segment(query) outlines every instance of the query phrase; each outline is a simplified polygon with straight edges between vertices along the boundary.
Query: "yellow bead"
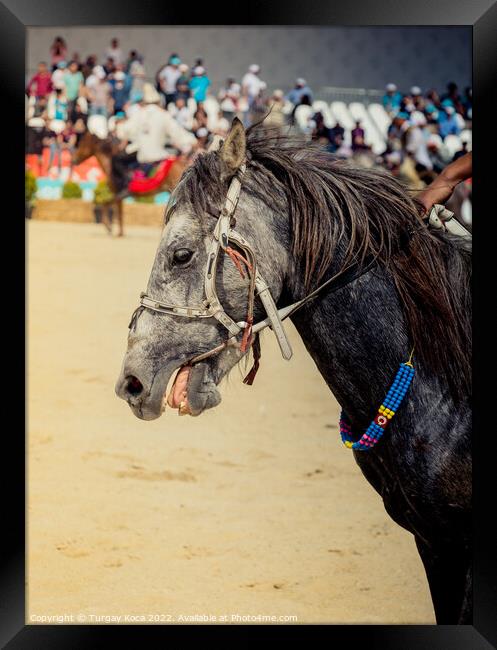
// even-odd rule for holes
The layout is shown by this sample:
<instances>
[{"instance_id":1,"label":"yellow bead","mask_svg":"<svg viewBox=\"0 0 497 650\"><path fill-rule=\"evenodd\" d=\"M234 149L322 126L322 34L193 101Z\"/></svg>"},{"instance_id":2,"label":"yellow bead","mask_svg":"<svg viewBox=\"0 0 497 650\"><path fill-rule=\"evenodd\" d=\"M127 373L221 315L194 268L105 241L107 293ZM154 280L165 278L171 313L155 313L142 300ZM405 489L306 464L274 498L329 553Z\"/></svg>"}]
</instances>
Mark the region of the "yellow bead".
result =
<instances>
[{"instance_id":1,"label":"yellow bead","mask_svg":"<svg viewBox=\"0 0 497 650\"><path fill-rule=\"evenodd\" d=\"M379 412L382 413L384 412L385 408L382 404L379 409Z\"/></svg>"},{"instance_id":2,"label":"yellow bead","mask_svg":"<svg viewBox=\"0 0 497 650\"><path fill-rule=\"evenodd\" d=\"M345 441L345 445L346 447L351 448L353 444L351 441Z\"/></svg>"}]
</instances>

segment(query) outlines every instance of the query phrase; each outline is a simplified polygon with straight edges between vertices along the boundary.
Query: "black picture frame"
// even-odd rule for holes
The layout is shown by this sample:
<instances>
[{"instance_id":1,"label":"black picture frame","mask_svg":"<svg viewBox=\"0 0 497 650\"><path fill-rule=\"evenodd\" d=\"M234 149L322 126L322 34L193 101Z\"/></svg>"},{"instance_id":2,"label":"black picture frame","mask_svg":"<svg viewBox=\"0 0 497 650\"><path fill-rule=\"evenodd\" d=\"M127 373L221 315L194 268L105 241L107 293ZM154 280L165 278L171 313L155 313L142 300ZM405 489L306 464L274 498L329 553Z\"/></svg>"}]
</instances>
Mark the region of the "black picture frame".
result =
<instances>
[{"instance_id":1,"label":"black picture frame","mask_svg":"<svg viewBox=\"0 0 497 650\"><path fill-rule=\"evenodd\" d=\"M474 517L475 545L474 570L474 618L472 626L302 625L287 627L293 641L310 645L317 630L327 643L365 644L370 648L403 650L420 649L455 650L459 648L482 650L497 646L497 580L496 539L492 531L496 508L492 483L491 463L496 456L490 419L493 404L492 381L485 380L480 372L489 365L488 353L493 341L488 308L491 297L487 288L492 283L491 268L491 198L485 202L484 191L493 188L492 167L484 164L482 155L489 146L490 126L495 119L497 40L497 4L491 0L445 0L391 1L350 0L346 2L292 1L266 2L259 0L227 6L222 3L192 7L179 3L120 0L42 0L7 0L0 4L0 49L4 102L9 114L9 128L4 128L3 141L10 163L4 173L10 174L7 187L14 199L7 219L4 214L5 236L3 250L21 246L4 278L10 287L3 294L9 315L9 344L13 360L9 362L9 394L21 396L25 393L25 368L18 353L25 346L24 273L23 258L25 235L21 204L24 163L24 67L26 27L58 25L318 25L469 25L473 27L474 103L473 143L476 181L473 188L474 238L474 319L478 334L475 338ZM147 643L145 637L166 631L162 626L46 626L25 624L25 442L21 430L23 406L13 407L9 399L8 411L14 415L13 424L4 430L4 512L3 540L7 547L1 557L0 590L0 645L13 650L20 648L93 648L107 646L119 633L129 642ZM221 626L230 645L250 642L256 636L270 640L283 630L280 626L244 626ZM219 626L201 626L188 628L201 643L209 642ZM184 636L187 627L167 626L168 635Z\"/></svg>"}]
</instances>

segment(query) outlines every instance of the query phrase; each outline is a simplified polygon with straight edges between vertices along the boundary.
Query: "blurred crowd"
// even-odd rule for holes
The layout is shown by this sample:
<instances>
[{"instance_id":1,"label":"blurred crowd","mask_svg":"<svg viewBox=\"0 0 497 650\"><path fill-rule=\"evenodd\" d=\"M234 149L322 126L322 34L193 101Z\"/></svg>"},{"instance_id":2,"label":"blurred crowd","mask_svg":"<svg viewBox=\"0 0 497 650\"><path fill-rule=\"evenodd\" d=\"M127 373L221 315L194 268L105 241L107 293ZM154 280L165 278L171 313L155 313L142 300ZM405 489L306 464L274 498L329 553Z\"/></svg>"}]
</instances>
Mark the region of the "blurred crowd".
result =
<instances>
[{"instance_id":1,"label":"blurred crowd","mask_svg":"<svg viewBox=\"0 0 497 650\"><path fill-rule=\"evenodd\" d=\"M87 129L104 124L103 135L110 135L123 142L123 150L131 151L132 124L140 122L141 134L146 130L148 118L156 142L138 154L138 162L156 162L168 156L168 145L183 151L206 148L214 135L225 136L235 114L247 126L265 117L265 124L303 132L339 157L357 159L360 164L380 165L405 178L412 185L428 183L453 159L465 153L471 146L470 138L472 114L471 87L462 91L452 82L441 95L436 89L423 90L415 85L403 94L392 82L387 85L381 103L388 123L384 139L384 152L373 152L365 127L358 119L348 130L336 118L331 121L321 110L315 110L314 94L304 78L296 79L292 89L285 93L281 88L269 91L258 64L251 64L241 79L228 78L223 86L215 92L204 61L198 58L190 65L173 52L157 71L146 71L144 57L136 50L124 52L118 38L113 38L100 57L93 54L83 59L74 51L70 57L68 47L63 37L56 37L50 48L50 63L40 62L37 71L28 81L26 91L27 147L28 153L41 153L42 147L50 147L51 160L64 149L73 150ZM301 106L308 107L306 121L296 119ZM460 147L454 152L454 143L447 147L452 135L460 138ZM160 121L161 129L154 128Z\"/></svg>"}]
</instances>

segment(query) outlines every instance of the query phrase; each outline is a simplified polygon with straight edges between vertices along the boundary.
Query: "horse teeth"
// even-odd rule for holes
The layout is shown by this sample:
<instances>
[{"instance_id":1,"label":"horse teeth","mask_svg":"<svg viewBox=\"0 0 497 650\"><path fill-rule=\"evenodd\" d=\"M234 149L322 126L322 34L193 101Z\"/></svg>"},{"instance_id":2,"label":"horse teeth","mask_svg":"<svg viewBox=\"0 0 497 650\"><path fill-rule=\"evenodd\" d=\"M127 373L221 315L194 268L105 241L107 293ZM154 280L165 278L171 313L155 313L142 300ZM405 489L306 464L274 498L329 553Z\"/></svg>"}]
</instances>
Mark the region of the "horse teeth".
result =
<instances>
[{"instance_id":1,"label":"horse teeth","mask_svg":"<svg viewBox=\"0 0 497 650\"><path fill-rule=\"evenodd\" d=\"M178 408L178 414L181 416L188 414L187 405L185 401L181 401Z\"/></svg>"}]
</instances>

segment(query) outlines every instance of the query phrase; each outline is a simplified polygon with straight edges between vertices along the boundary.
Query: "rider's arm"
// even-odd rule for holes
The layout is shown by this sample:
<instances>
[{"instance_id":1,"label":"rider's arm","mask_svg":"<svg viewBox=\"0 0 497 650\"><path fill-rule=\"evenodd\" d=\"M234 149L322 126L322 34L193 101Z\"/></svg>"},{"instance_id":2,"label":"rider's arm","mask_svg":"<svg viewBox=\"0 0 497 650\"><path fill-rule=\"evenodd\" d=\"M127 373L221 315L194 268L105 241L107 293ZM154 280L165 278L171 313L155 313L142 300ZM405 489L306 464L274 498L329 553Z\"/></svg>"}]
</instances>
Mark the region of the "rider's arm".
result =
<instances>
[{"instance_id":1,"label":"rider's arm","mask_svg":"<svg viewBox=\"0 0 497 650\"><path fill-rule=\"evenodd\" d=\"M456 185L472 176L472 152L469 152L448 165L432 183L420 193L419 198L425 209L429 210L433 205L437 203L441 204L448 200L452 194Z\"/></svg>"}]
</instances>

